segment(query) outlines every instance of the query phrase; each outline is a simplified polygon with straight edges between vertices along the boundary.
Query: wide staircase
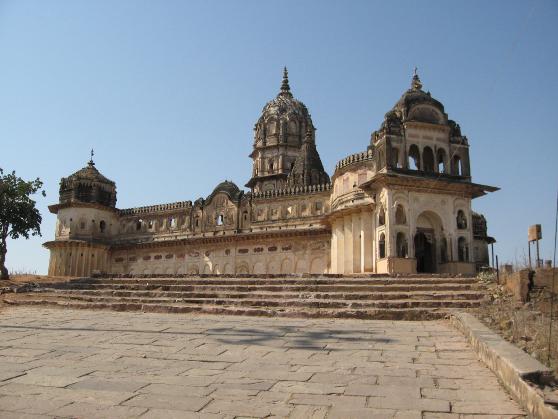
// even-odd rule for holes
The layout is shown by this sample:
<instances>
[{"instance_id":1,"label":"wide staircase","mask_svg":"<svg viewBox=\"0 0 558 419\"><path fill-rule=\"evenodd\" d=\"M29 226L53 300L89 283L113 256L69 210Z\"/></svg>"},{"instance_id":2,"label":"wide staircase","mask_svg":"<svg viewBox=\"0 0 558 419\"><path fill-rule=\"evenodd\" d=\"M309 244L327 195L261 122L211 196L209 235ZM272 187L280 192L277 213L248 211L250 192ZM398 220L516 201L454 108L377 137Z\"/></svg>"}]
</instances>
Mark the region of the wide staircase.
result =
<instances>
[{"instance_id":1,"label":"wide staircase","mask_svg":"<svg viewBox=\"0 0 558 419\"><path fill-rule=\"evenodd\" d=\"M306 275L302 276L286 275L244 275L240 276L212 275L169 277L103 277L83 278L60 283L43 284L26 292L4 295L4 302L8 304L53 306L62 308L177 313L202 313L265 316L304 317L423 320L442 318L453 310L479 307L485 300L485 292L475 278L434 276L389 277L375 275L365 276Z\"/></svg>"}]
</instances>

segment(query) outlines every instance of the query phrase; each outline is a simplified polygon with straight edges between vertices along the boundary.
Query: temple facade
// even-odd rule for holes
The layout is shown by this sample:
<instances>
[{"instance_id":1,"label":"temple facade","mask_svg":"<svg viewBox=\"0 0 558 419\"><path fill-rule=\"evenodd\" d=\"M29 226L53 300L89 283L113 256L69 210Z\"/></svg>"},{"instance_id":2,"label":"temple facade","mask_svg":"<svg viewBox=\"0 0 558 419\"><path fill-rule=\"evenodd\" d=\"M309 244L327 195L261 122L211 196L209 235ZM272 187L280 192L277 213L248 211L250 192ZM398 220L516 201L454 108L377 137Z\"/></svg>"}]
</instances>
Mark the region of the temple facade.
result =
<instances>
[{"instance_id":1,"label":"temple facade","mask_svg":"<svg viewBox=\"0 0 558 419\"><path fill-rule=\"evenodd\" d=\"M292 95L286 69L278 95L265 106L255 125L252 158L252 174L244 191L231 181L221 182L206 198L126 209L116 208L116 185L99 172L92 159L84 168L61 180L59 202L48 207L57 217L55 239L44 244L50 251L49 276L86 276L96 273L129 274L262 274L323 273L346 274L371 273L402 274L425 273L471 274L489 264L488 244L495 240L488 236L485 217L472 211L471 200L498 188L472 183L469 156L469 143L457 123L449 119L441 103L424 90L416 71L409 88L386 115L379 129L373 132L365 150L338 161L331 178L325 171L316 146L315 128L307 107Z\"/></svg>"}]
</instances>

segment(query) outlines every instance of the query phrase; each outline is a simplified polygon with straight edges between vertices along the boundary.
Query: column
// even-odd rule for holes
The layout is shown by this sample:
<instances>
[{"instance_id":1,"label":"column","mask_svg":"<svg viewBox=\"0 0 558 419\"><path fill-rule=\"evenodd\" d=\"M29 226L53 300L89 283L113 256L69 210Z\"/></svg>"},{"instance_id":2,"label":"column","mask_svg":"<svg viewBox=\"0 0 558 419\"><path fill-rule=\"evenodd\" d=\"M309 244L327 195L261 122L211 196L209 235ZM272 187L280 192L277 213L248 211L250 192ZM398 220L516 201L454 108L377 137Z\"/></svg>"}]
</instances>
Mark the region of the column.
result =
<instances>
[{"instance_id":1,"label":"column","mask_svg":"<svg viewBox=\"0 0 558 419\"><path fill-rule=\"evenodd\" d=\"M353 273L353 242L352 215L348 215L344 217L344 273L349 274Z\"/></svg>"},{"instance_id":2,"label":"column","mask_svg":"<svg viewBox=\"0 0 558 419\"><path fill-rule=\"evenodd\" d=\"M352 215L352 225L353 247L353 256L352 258L353 262L352 267L353 273L358 273L362 272L361 267L361 213L357 212Z\"/></svg>"},{"instance_id":3,"label":"column","mask_svg":"<svg viewBox=\"0 0 558 419\"><path fill-rule=\"evenodd\" d=\"M345 243L344 228L344 220L342 217L337 220L337 224L336 228L337 232L337 256L336 254L337 260L337 273L342 274L344 273L344 254L345 246L344 241Z\"/></svg>"},{"instance_id":4,"label":"column","mask_svg":"<svg viewBox=\"0 0 558 419\"><path fill-rule=\"evenodd\" d=\"M367 211L363 211L361 215L361 239L362 247L361 245L362 253L361 259L362 261L362 272L373 272L374 268L373 263L373 235L372 222L374 217L373 213Z\"/></svg>"},{"instance_id":5,"label":"column","mask_svg":"<svg viewBox=\"0 0 558 419\"><path fill-rule=\"evenodd\" d=\"M337 221L333 220L332 225L332 236L330 254L331 265L330 269L330 273L337 273L337 233L336 222Z\"/></svg>"}]
</instances>

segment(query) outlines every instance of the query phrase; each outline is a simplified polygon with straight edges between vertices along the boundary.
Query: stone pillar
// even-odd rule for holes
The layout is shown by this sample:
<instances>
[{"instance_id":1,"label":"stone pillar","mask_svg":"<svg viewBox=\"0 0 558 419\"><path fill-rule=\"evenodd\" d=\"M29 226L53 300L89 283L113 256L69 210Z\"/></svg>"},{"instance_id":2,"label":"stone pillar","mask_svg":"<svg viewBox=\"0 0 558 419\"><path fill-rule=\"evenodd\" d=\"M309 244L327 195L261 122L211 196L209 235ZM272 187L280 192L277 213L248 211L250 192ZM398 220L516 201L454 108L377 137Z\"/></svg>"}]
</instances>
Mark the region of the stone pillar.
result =
<instances>
[{"instance_id":1,"label":"stone pillar","mask_svg":"<svg viewBox=\"0 0 558 419\"><path fill-rule=\"evenodd\" d=\"M337 272L335 273L344 274L344 252L345 248L344 221L343 217L337 220L337 228L336 226L337 234Z\"/></svg>"},{"instance_id":2,"label":"stone pillar","mask_svg":"<svg viewBox=\"0 0 558 419\"><path fill-rule=\"evenodd\" d=\"M352 216L352 226L353 244L352 267L353 273L358 273L362 272L361 267L361 213L354 213Z\"/></svg>"},{"instance_id":3,"label":"stone pillar","mask_svg":"<svg viewBox=\"0 0 558 419\"><path fill-rule=\"evenodd\" d=\"M373 228L372 224L374 217L373 213L367 211L363 211L361 215L361 241L362 245L361 248L362 272L374 272L373 259Z\"/></svg>"},{"instance_id":4,"label":"stone pillar","mask_svg":"<svg viewBox=\"0 0 558 419\"><path fill-rule=\"evenodd\" d=\"M348 215L344 217L344 243L345 247L344 254L344 273L347 274L353 273L353 238L352 215Z\"/></svg>"},{"instance_id":5,"label":"stone pillar","mask_svg":"<svg viewBox=\"0 0 558 419\"><path fill-rule=\"evenodd\" d=\"M331 265L330 269L330 273L337 273L337 242L338 236L337 238L338 233L337 230L336 221L334 220L332 224L332 236L330 253Z\"/></svg>"},{"instance_id":6,"label":"stone pillar","mask_svg":"<svg viewBox=\"0 0 558 419\"><path fill-rule=\"evenodd\" d=\"M78 246L74 246L71 250L71 258L70 271L70 275L75 276L77 275L77 268L79 253L80 250Z\"/></svg>"}]
</instances>

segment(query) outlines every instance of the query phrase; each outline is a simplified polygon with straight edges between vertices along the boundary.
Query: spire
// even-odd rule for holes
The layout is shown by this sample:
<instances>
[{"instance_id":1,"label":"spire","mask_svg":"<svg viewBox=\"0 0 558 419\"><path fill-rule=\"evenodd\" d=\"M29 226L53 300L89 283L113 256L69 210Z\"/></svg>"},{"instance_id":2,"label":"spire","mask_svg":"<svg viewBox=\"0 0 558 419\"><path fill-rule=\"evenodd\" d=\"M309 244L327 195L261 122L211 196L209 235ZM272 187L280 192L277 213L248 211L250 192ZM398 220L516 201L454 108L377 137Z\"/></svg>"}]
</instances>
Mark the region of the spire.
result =
<instances>
[{"instance_id":1,"label":"spire","mask_svg":"<svg viewBox=\"0 0 558 419\"><path fill-rule=\"evenodd\" d=\"M94 152L93 148L92 150L91 148L90 155L90 161L88 163L89 166L94 166L95 164L93 160Z\"/></svg>"},{"instance_id":2,"label":"spire","mask_svg":"<svg viewBox=\"0 0 558 419\"><path fill-rule=\"evenodd\" d=\"M414 90L421 90L422 88L422 83L418 75L417 70L418 70L416 66L415 65L412 81L411 86L413 91Z\"/></svg>"},{"instance_id":3,"label":"spire","mask_svg":"<svg viewBox=\"0 0 558 419\"><path fill-rule=\"evenodd\" d=\"M284 94L292 96L290 89L288 78L288 71L286 67L284 67L283 73L283 77L280 92L280 94Z\"/></svg>"}]
</instances>

